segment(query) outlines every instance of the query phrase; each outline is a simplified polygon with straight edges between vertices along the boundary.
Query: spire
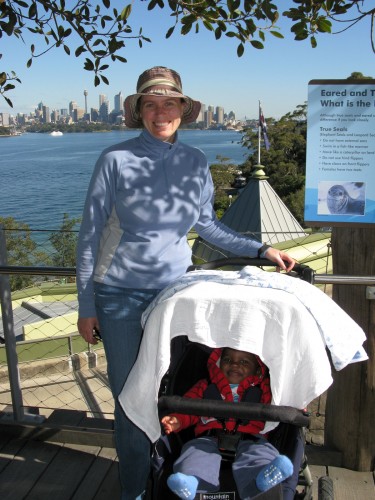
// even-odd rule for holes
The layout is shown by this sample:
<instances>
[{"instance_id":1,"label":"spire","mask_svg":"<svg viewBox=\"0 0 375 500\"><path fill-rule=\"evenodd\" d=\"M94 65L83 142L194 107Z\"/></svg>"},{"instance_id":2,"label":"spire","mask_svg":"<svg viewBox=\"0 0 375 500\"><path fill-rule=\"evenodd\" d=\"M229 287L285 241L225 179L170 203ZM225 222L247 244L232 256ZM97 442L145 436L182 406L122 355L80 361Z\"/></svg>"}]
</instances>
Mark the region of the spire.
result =
<instances>
[{"instance_id":1,"label":"spire","mask_svg":"<svg viewBox=\"0 0 375 500\"><path fill-rule=\"evenodd\" d=\"M271 245L293 240L307 235L304 230L271 186L261 164L257 164L253 167L249 181L237 198L225 212L221 219L222 223L237 232L254 237L261 242ZM214 246L198 238L192 248L194 256L205 261L209 261L233 255Z\"/></svg>"},{"instance_id":2,"label":"spire","mask_svg":"<svg viewBox=\"0 0 375 500\"><path fill-rule=\"evenodd\" d=\"M264 169L265 168L263 165L259 164L252 166L252 170L250 174L250 178L261 180L262 179L268 179L269 177L265 174Z\"/></svg>"}]
</instances>

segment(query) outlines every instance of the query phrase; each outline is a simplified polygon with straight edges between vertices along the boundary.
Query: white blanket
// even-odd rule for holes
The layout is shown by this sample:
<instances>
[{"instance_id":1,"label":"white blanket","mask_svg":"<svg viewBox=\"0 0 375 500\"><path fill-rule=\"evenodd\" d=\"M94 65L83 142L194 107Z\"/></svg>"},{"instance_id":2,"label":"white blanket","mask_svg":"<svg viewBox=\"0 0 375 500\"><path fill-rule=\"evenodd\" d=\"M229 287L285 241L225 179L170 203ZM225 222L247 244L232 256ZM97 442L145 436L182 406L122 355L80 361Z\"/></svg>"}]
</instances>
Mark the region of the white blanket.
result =
<instances>
[{"instance_id":1,"label":"white blanket","mask_svg":"<svg viewBox=\"0 0 375 500\"><path fill-rule=\"evenodd\" d=\"M190 340L212 347L228 346L257 354L270 369L272 404L302 408L326 390L332 382L330 363L326 351L326 345L334 349L333 332L337 330L344 342L339 342L340 369L353 360L357 352L362 353L356 358L367 359L362 347L365 337L364 333L356 323L326 295L312 285L288 276L246 268L246 272L233 281L233 272L190 273L162 293L145 314L146 321L144 335L138 358L119 397L120 402L128 417L147 434L151 441L156 441L160 436L160 426L157 408L158 393L161 380L169 367L171 339L179 335L187 335ZM265 433L278 424L267 423ZM303 304L302 294L310 305L310 309ZM311 313L311 309L316 310L319 320Z\"/></svg>"}]
</instances>

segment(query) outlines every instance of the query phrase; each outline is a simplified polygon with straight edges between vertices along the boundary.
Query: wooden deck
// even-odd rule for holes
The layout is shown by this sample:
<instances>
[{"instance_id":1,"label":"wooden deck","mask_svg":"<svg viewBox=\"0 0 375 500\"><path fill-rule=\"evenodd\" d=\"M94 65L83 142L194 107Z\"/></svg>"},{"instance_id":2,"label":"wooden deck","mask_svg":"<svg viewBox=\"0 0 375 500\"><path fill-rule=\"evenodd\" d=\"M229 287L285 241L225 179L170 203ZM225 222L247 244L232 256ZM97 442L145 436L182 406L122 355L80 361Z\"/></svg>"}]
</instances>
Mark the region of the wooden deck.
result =
<instances>
[{"instance_id":1,"label":"wooden deck","mask_svg":"<svg viewBox=\"0 0 375 500\"><path fill-rule=\"evenodd\" d=\"M98 419L87 418L84 412L59 411L43 426L24 425L20 426L10 423L0 423L0 499L5 500L43 500L49 498L53 500L120 500L120 487L118 478L116 453L113 444L113 436L110 422L106 421L104 427L98 423ZM337 466L338 454L329 451L320 446L305 445L311 474L314 482L313 491L313 498L318 499L317 490L318 478L327 474L333 479L335 500L375 500L374 474L370 472L354 472Z\"/></svg>"}]
</instances>

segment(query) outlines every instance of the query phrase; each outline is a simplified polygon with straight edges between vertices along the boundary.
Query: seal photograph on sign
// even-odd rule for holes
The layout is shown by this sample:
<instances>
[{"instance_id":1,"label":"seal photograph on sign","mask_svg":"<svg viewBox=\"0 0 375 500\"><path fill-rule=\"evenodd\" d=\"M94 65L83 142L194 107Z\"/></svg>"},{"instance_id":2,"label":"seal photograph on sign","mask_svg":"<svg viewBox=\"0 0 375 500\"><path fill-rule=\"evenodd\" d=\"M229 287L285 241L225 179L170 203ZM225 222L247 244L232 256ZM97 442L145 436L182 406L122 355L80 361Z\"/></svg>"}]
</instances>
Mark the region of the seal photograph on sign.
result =
<instances>
[{"instance_id":1,"label":"seal photograph on sign","mask_svg":"<svg viewBox=\"0 0 375 500\"><path fill-rule=\"evenodd\" d=\"M318 213L321 214L348 215L364 215L365 211L365 183L361 182L333 181L325 181L319 183L318 198Z\"/></svg>"}]
</instances>

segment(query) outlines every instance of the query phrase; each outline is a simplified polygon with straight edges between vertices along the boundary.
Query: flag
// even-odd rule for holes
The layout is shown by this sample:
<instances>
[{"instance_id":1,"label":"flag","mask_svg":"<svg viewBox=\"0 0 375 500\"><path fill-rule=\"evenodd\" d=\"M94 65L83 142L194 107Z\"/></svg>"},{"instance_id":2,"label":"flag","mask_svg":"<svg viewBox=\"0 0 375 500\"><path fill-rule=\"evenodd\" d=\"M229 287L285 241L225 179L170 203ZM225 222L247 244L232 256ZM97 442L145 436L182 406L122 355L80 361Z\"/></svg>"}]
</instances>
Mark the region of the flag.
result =
<instances>
[{"instance_id":1,"label":"flag","mask_svg":"<svg viewBox=\"0 0 375 500\"><path fill-rule=\"evenodd\" d=\"M270 145L267 134L267 127L262 110L260 103L259 104L259 127L261 131L266 149L268 151L270 147Z\"/></svg>"}]
</instances>

